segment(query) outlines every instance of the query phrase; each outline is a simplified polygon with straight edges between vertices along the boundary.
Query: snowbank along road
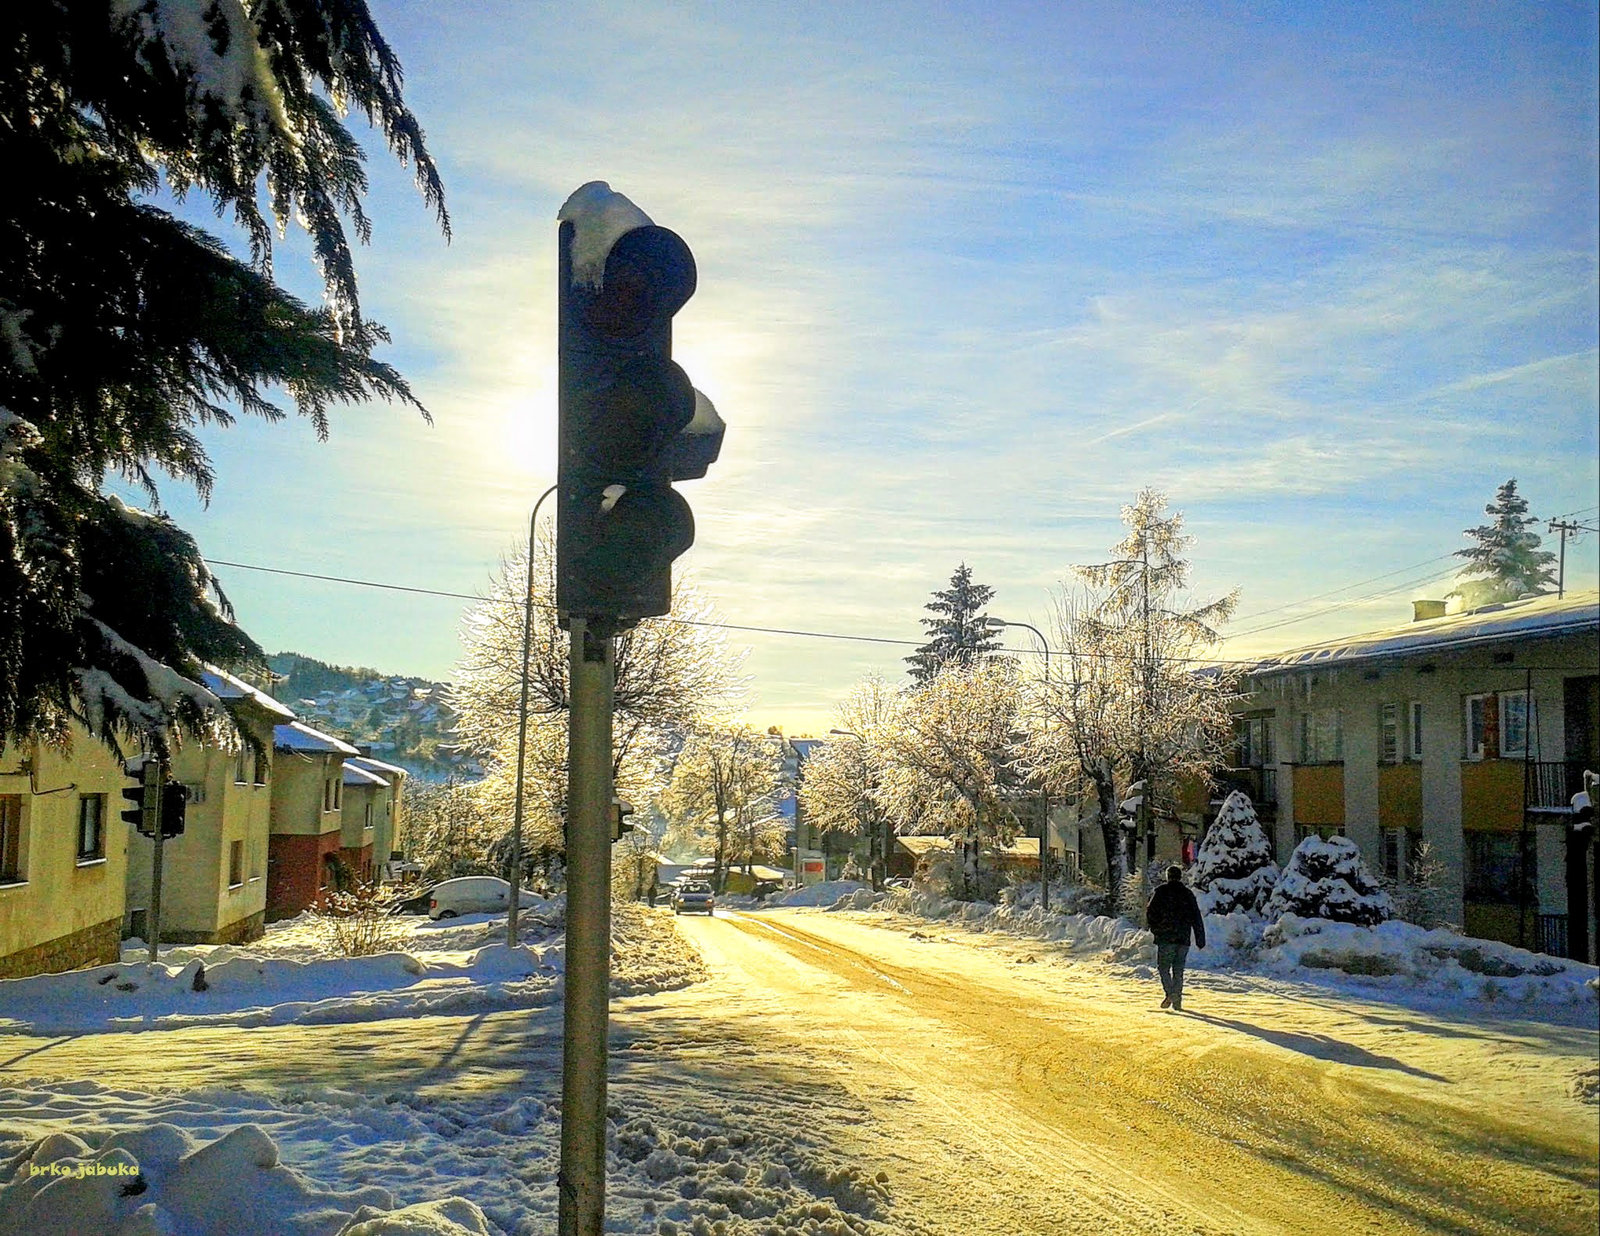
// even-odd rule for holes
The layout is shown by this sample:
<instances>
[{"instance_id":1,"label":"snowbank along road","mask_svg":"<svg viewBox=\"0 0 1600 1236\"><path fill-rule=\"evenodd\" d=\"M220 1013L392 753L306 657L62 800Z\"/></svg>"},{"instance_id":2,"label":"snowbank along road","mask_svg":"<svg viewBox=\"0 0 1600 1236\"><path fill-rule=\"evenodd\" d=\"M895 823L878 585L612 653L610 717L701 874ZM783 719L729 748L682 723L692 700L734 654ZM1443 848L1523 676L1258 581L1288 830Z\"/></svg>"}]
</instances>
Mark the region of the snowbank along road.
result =
<instances>
[{"instance_id":1,"label":"snowbank along road","mask_svg":"<svg viewBox=\"0 0 1600 1236\"><path fill-rule=\"evenodd\" d=\"M1398 1008L1249 983L1192 983L1184 1015L1158 1011L1159 985L1140 988L1096 972L1042 965L1027 945L983 949L927 932L886 931L836 914L781 913L725 916L681 925L709 961L715 980L677 995L752 1036L757 1019L866 1101L879 1118L866 1151L889 1161L898 1215L951 1233L1594 1233L1597 1219L1597 1123L1594 1109L1573 1097L1570 1078L1594 1055L1592 1031L1530 1024L1469 1025Z\"/></svg>"}]
</instances>

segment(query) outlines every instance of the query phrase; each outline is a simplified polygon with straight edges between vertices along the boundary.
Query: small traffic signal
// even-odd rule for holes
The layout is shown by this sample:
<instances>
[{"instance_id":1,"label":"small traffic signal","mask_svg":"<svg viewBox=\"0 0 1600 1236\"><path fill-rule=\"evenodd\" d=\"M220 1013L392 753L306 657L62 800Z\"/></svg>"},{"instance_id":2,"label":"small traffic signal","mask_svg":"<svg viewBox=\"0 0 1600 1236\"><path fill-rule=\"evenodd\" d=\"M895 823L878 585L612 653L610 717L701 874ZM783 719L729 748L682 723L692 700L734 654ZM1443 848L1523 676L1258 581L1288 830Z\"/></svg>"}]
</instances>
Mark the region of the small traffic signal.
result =
<instances>
[{"instance_id":1,"label":"small traffic signal","mask_svg":"<svg viewBox=\"0 0 1600 1236\"><path fill-rule=\"evenodd\" d=\"M613 798L614 813L613 842L619 841L626 832L636 831L638 826L627 822L625 817L634 814L634 806L626 800L619 798Z\"/></svg>"},{"instance_id":2,"label":"small traffic signal","mask_svg":"<svg viewBox=\"0 0 1600 1236\"><path fill-rule=\"evenodd\" d=\"M642 618L670 613L672 561L694 542L694 520L687 502L672 487L672 481L700 478L719 454L724 426L713 405L671 359L671 318L695 292L697 275L691 250L674 232L654 225L642 211L602 182L590 182L568 198L559 215L559 412L557 603L562 618L577 616L613 632Z\"/></svg>"},{"instance_id":3,"label":"small traffic signal","mask_svg":"<svg viewBox=\"0 0 1600 1236\"><path fill-rule=\"evenodd\" d=\"M163 838L171 838L181 835L185 828L186 807L189 794L188 786L177 782L169 782L161 788L161 812L160 827Z\"/></svg>"},{"instance_id":4,"label":"small traffic signal","mask_svg":"<svg viewBox=\"0 0 1600 1236\"><path fill-rule=\"evenodd\" d=\"M146 808L154 806L159 789L159 765L154 759L144 756L135 756L124 761L124 776L137 779L137 785L122 788L121 794L131 805L120 813L123 820L146 835L153 835L154 823Z\"/></svg>"}]
</instances>

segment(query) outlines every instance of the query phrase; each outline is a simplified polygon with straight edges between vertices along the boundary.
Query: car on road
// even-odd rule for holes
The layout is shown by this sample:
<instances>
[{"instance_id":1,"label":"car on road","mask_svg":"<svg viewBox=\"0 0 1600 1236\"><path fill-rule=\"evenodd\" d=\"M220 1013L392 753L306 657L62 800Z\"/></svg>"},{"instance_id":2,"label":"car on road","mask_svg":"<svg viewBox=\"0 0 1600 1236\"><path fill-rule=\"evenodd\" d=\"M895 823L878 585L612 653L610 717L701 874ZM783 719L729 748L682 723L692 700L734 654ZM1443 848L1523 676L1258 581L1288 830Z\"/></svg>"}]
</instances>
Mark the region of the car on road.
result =
<instances>
[{"instance_id":1,"label":"car on road","mask_svg":"<svg viewBox=\"0 0 1600 1236\"><path fill-rule=\"evenodd\" d=\"M433 920L457 917L462 914L499 912L508 909L510 885L505 879L489 876L468 876L444 880L430 891L427 914Z\"/></svg>"},{"instance_id":2,"label":"car on road","mask_svg":"<svg viewBox=\"0 0 1600 1236\"><path fill-rule=\"evenodd\" d=\"M710 885L698 882L688 882L678 885L673 894L672 903L675 914L695 912L703 912L709 915L713 913L715 899Z\"/></svg>"}]
</instances>

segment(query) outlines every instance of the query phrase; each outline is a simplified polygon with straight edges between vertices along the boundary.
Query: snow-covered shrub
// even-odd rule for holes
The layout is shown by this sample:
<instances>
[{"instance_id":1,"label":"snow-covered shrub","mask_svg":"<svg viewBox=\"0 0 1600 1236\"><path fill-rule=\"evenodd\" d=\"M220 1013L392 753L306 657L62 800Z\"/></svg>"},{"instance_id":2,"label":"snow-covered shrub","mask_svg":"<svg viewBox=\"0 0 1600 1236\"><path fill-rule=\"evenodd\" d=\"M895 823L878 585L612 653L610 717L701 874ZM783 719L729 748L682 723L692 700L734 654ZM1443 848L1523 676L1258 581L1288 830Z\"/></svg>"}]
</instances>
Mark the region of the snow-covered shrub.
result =
<instances>
[{"instance_id":1,"label":"snow-covered shrub","mask_svg":"<svg viewBox=\"0 0 1600 1236\"><path fill-rule=\"evenodd\" d=\"M1226 915L1238 911L1260 914L1277 883L1281 871L1273 860L1272 847L1248 796L1238 790L1229 795L1201 844L1188 877L1205 911Z\"/></svg>"},{"instance_id":2,"label":"snow-covered shrub","mask_svg":"<svg viewBox=\"0 0 1600 1236\"><path fill-rule=\"evenodd\" d=\"M1446 918L1447 895L1443 887L1448 870L1431 842L1423 841L1414 853L1406 881L1392 883L1386 880L1382 883L1396 905L1396 917L1427 929L1450 925Z\"/></svg>"},{"instance_id":3,"label":"snow-covered shrub","mask_svg":"<svg viewBox=\"0 0 1600 1236\"><path fill-rule=\"evenodd\" d=\"M331 950L342 957L362 957L398 950L406 933L406 927L389 913L398 897L386 886L359 883L347 891L338 891L328 894L324 908L313 911L322 925Z\"/></svg>"},{"instance_id":4,"label":"snow-covered shrub","mask_svg":"<svg viewBox=\"0 0 1600 1236\"><path fill-rule=\"evenodd\" d=\"M1370 926L1396 917L1394 904L1366 867L1358 846L1350 839L1337 835L1325 840L1313 834L1302 841L1291 856L1263 910L1267 917L1275 919L1287 914Z\"/></svg>"},{"instance_id":5,"label":"snow-covered shrub","mask_svg":"<svg viewBox=\"0 0 1600 1236\"><path fill-rule=\"evenodd\" d=\"M1166 863L1151 863L1123 877L1118 890L1117 910L1121 917L1141 927L1147 926L1145 918L1146 908L1157 886L1165 880Z\"/></svg>"}]
</instances>

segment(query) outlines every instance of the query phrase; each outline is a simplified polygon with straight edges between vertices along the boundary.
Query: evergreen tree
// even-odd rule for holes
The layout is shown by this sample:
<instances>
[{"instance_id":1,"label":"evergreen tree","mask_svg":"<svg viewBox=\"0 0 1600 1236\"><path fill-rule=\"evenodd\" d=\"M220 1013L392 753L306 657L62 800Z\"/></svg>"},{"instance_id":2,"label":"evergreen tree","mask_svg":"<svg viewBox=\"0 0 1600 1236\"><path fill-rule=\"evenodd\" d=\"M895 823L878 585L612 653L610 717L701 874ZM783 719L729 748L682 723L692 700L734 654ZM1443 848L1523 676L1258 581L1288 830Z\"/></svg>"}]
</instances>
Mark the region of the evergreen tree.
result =
<instances>
[{"instance_id":1,"label":"evergreen tree","mask_svg":"<svg viewBox=\"0 0 1600 1236\"><path fill-rule=\"evenodd\" d=\"M1279 870L1272 857L1272 848L1248 796L1238 790L1229 795L1201 844L1190 874L1190 882L1209 913L1225 914L1240 911L1257 914L1267 902L1279 878Z\"/></svg>"},{"instance_id":2,"label":"evergreen tree","mask_svg":"<svg viewBox=\"0 0 1600 1236\"><path fill-rule=\"evenodd\" d=\"M1464 599L1468 608L1514 600L1522 596L1553 590L1556 583L1553 568L1557 555L1540 548L1541 538L1531 529L1538 521L1530 515L1527 501L1518 494L1514 477L1500 486L1493 501L1483 508L1492 522L1465 530L1463 534L1475 543L1454 553L1469 563L1459 574L1456 594Z\"/></svg>"},{"instance_id":3,"label":"evergreen tree","mask_svg":"<svg viewBox=\"0 0 1600 1236\"><path fill-rule=\"evenodd\" d=\"M1287 913L1309 918L1319 918L1371 926L1395 917L1395 906L1366 866L1356 843L1338 834L1324 840L1313 834L1305 838L1293 852L1263 910L1267 918L1276 919Z\"/></svg>"},{"instance_id":4,"label":"evergreen tree","mask_svg":"<svg viewBox=\"0 0 1600 1236\"><path fill-rule=\"evenodd\" d=\"M911 668L908 672L916 683L928 683L949 663L968 668L999 649L999 636L986 625L982 609L994 596L993 588L973 582L970 568L962 562L953 574L948 588L933 592L933 599L924 607L935 616L921 619L930 636L929 642L905 659Z\"/></svg>"},{"instance_id":5,"label":"evergreen tree","mask_svg":"<svg viewBox=\"0 0 1600 1236\"><path fill-rule=\"evenodd\" d=\"M351 106L380 128L395 156L414 165L424 195L448 233L439 180L416 121L401 100L401 68L360 0L14 0L0 10L0 158L15 188L0 201L0 743L63 739L74 717L109 743L129 731L162 750L173 726L228 729L215 700L196 681L202 661L248 669L265 658L239 627L192 539L165 516L132 509L102 490L109 474L133 481L157 504L156 472L210 492L214 476L196 430L230 424L238 412L278 421L286 415L268 396L279 389L325 438L330 404L376 397L418 405L401 376L371 355L386 334L361 316L345 220L365 242L363 153L339 118ZM328 305L308 308L271 278L272 233L295 219L309 230ZM163 187L178 197L197 192L242 227L251 261L236 260L218 240L150 203Z\"/></svg>"}]
</instances>

